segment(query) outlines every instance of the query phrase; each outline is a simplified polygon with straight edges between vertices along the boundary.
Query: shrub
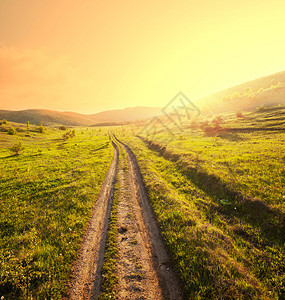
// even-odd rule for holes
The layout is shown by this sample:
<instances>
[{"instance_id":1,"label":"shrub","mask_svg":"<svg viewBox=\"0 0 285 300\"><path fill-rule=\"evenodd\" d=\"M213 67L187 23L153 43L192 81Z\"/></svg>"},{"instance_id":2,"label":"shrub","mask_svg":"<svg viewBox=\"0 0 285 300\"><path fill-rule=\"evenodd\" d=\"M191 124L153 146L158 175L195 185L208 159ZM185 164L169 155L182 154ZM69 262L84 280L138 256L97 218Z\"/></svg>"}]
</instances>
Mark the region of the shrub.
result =
<instances>
[{"instance_id":1,"label":"shrub","mask_svg":"<svg viewBox=\"0 0 285 300\"><path fill-rule=\"evenodd\" d=\"M43 133L44 133L45 129L45 127L41 124L37 129L38 132Z\"/></svg>"},{"instance_id":2,"label":"shrub","mask_svg":"<svg viewBox=\"0 0 285 300\"><path fill-rule=\"evenodd\" d=\"M197 122L193 120L190 124L188 128L197 129L198 127L198 123Z\"/></svg>"},{"instance_id":3,"label":"shrub","mask_svg":"<svg viewBox=\"0 0 285 300\"><path fill-rule=\"evenodd\" d=\"M67 130L67 127L63 125L59 127L59 130Z\"/></svg>"},{"instance_id":4,"label":"shrub","mask_svg":"<svg viewBox=\"0 0 285 300\"><path fill-rule=\"evenodd\" d=\"M3 119L2 123L5 124L7 124L7 120L5 119Z\"/></svg>"},{"instance_id":5,"label":"shrub","mask_svg":"<svg viewBox=\"0 0 285 300\"><path fill-rule=\"evenodd\" d=\"M200 123L200 128L203 129L204 129L204 128L209 126L209 121L207 120L204 121Z\"/></svg>"},{"instance_id":6,"label":"shrub","mask_svg":"<svg viewBox=\"0 0 285 300\"><path fill-rule=\"evenodd\" d=\"M13 145L10 149L14 154L19 155L24 149L24 147L21 142L16 143L18 144Z\"/></svg>"},{"instance_id":7,"label":"shrub","mask_svg":"<svg viewBox=\"0 0 285 300\"><path fill-rule=\"evenodd\" d=\"M218 132L216 128L210 126L207 126L203 127L203 129L204 133L208 136L214 136L218 134Z\"/></svg>"},{"instance_id":8,"label":"shrub","mask_svg":"<svg viewBox=\"0 0 285 300\"><path fill-rule=\"evenodd\" d=\"M73 138L75 135L75 130L74 129L70 131L69 131L64 134L63 133L63 137L64 139Z\"/></svg>"},{"instance_id":9,"label":"shrub","mask_svg":"<svg viewBox=\"0 0 285 300\"><path fill-rule=\"evenodd\" d=\"M251 97L253 95L253 91L252 88L248 87L247 87L245 89L244 87L243 95L247 97Z\"/></svg>"},{"instance_id":10,"label":"shrub","mask_svg":"<svg viewBox=\"0 0 285 300\"><path fill-rule=\"evenodd\" d=\"M267 106L266 108L264 105L260 105L262 106L256 108L258 112L263 112L267 110Z\"/></svg>"},{"instance_id":11,"label":"shrub","mask_svg":"<svg viewBox=\"0 0 285 300\"><path fill-rule=\"evenodd\" d=\"M219 127L220 127L221 124L223 120L221 116L218 116L214 118L212 122L214 126Z\"/></svg>"},{"instance_id":12,"label":"shrub","mask_svg":"<svg viewBox=\"0 0 285 300\"><path fill-rule=\"evenodd\" d=\"M16 133L16 131L14 127L10 127L8 130L8 134L11 135L15 135Z\"/></svg>"},{"instance_id":13,"label":"shrub","mask_svg":"<svg viewBox=\"0 0 285 300\"><path fill-rule=\"evenodd\" d=\"M63 139L67 139L70 138L69 133L70 132L65 132L67 133L64 133L62 137Z\"/></svg>"}]
</instances>

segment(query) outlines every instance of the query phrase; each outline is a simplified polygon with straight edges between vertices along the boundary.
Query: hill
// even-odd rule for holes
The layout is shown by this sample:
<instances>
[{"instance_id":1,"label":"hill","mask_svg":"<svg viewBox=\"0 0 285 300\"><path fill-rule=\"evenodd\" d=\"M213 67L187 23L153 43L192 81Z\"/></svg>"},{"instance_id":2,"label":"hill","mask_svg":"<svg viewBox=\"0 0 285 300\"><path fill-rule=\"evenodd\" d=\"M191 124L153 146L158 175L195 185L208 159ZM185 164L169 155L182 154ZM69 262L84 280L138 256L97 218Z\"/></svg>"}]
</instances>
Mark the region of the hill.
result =
<instances>
[{"instance_id":1,"label":"hill","mask_svg":"<svg viewBox=\"0 0 285 300\"><path fill-rule=\"evenodd\" d=\"M33 109L17 111L4 110L0 110L0 119L5 119L9 121L20 123L25 123L29 120L30 124L40 125L41 121L45 125L50 125L61 124L71 126L88 126L92 125L108 123L125 122L152 117L160 113L160 108L138 107L134 107L132 108L127 108L119 110L111 110L89 115L71 112L61 112L49 110L41 109Z\"/></svg>"},{"instance_id":2,"label":"hill","mask_svg":"<svg viewBox=\"0 0 285 300\"><path fill-rule=\"evenodd\" d=\"M221 91L208 96L195 102L204 114L217 114L227 112L249 111L261 106L268 106L285 105L285 71L256 79ZM42 122L46 125L52 125L61 124L71 126L84 126L114 124L123 124L132 121L147 119L161 114L161 108L157 107L133 107L129 108L105 111L94 114L83 114L72 112L63 112L41 109L33 109L17 111L4 110L0 110L0 119L6 119L9 121L20 123L25 123L28 121L32 124L38 125Z\"/></svg>"},{"instance_id":3,"label":"hill","mask_svg":"<svg viewBox=\"0 0 285 300\"><path fill-rule=\"evenodd\" d=\"M32 124L39 125L42 121L46 125L61 124L73 126L88 125L93 121L86 116L79 114L71 112L60 112L48 110L40 109L29 109L31 110L14 111L0 110L0 119L6 119L9 121L20 123L25 123L28 121Z\"/></svg>"},{"instance_id":4,"label":"hill","mask_svg":"<svg viewBox=\"0 0 285 300\"><path fill-rule=\"evenodd\" d=\"M156 108L148 107L131 107L133 108L128 108L117 110L113 110L105 111L95 114L89 116L95 121L99 123L110 122L116 122L133 121L141 119L144 119L156 116L161 114L161 108L157 107Z\"/></svg>"},{"instance_id":5,"label":"hill","mask_svg":"<svg viewBox=\"0 0 285 300\"><path fill-rule=\"evenodd\" d=\"M196 103L204 113L221 113L226 112L249 111L261 106L285 105L285 71L277 73L250 81L244 83L218 92L199 100Z\"/></svg>"}]
</instances>

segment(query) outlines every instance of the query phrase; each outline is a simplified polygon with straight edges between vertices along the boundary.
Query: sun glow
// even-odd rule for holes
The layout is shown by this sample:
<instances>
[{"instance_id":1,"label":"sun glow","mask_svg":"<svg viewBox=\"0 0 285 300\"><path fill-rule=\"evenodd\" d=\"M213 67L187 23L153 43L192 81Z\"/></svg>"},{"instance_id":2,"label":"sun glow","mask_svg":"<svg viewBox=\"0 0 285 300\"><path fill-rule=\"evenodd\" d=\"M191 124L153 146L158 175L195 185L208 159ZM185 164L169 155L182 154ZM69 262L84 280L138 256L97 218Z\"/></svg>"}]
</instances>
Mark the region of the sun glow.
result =
<instances>
[{"instance_id":1,"label":"sun glow","mask_svg":"<svg viewBox=\"0 0 285 300\"><path fill-rule=\"evenodd\" d=\"M283 39L285 2L277 0L269 1L192 1L133 1L105 2L86 0L81 2L73 1L1 0L0 8L0 109L44 108L58 110L70 110L87 113L109 109L133 106L162 106L181 90L193 100L239 83L285 69L285 40Z\"/></svg>"}]
</instances>

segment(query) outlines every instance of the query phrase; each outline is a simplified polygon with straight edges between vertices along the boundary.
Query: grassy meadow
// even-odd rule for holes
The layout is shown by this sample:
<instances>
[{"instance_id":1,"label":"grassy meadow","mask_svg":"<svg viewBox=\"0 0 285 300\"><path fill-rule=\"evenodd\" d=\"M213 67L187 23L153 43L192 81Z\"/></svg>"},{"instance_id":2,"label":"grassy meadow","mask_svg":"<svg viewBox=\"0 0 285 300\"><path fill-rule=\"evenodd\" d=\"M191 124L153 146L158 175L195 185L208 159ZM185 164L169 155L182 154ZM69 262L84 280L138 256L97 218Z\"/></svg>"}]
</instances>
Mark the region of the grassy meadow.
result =
<instances>
[{"instance_id":1,"label":"grassy meadow","mask_svg":"<svg viewBox=\"0 0 285 300\"><path fill-rule=\"evenodd\" d=\"M282 299L285 295L285 180L285 152L284 109L262 110L247 114L241 118L234 115L224 115L217 129L213 134L211 120L195 121L185 125L183 131L172 129L176 136L174 140L163 130L148 136L131 136L126 129L118 133L119 137L131 147L138 159L145 185L164 237L185 287L186 295L191 299ZM134 126L129 132L136 131Z\"/></svg>"},{"instance_id":2,"label":"grassy meadow","mask_svg":"<svg viewBox=\"0 0 285 300\"><path fill-rule=\"evenodd\" d=\"M178 273L184 286L185 294L188 299L283 299L285 295L285 123L285 108L280 107L271 109L261 108L251 113L227 114L210 118L203 117L185 123L182 131L172 126L174 140L163 128L149 136L137 135L141 130L140 123L112 128L117 137L129 146L137 157L147 193ZM25 126L9 123L0 125L0 294L11 299L60 299L65 295L66 285L95 201L113 155L113 149L108 137L108 128L70 128ZM116 221L119 187L117 182L106 248L100 299L115 298L116 282L116 269L113 263L117 254L116 241Z\"/></svg>"},{"instance_id":3,"label":"grassy meadow","mask_svg":"<svg viewBox=\"0 0 285 300\"><path fill-rule=\"evenodd\" d=\"M9 123L0 125L0 272L0 296L10 299L61 299L65 293L68 279L89 219L100 188L113 156L113 149L108 137L107 130L103 129L78 128L72 129L54 127L42 128L31 125L27 126ZM8 134L11 127L15 129L15 134ZM15 153L15 148L19 150L19 154Z\"/></svg>"}]
</instances>

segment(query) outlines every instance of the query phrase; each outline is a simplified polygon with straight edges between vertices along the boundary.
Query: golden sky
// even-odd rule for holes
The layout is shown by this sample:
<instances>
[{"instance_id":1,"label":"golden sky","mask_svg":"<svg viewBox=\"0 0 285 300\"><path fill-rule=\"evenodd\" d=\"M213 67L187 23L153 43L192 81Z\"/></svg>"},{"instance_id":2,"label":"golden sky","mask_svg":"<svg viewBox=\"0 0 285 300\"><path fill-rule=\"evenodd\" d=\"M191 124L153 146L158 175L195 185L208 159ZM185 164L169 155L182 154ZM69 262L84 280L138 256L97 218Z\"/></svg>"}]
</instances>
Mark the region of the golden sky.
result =
<instances>
[{"instance_id":1,"label":"golden sky","mask_svg":"<svg viewBox=\"0 0 285 300\"><path fill-rule=\"evenodd\" d=\"M43 108L56 110L92 113L108 109L138 106L164 106L181 90L191 99L197 99L217 91L258 77L285 70L285 41L284 37L285 23L285 0L239 0L217 0L191 1L146 0L142 1L130 0L113 1L81 0L0 0L0 109L14 109Z\"/></svg>"}]
</instances>

